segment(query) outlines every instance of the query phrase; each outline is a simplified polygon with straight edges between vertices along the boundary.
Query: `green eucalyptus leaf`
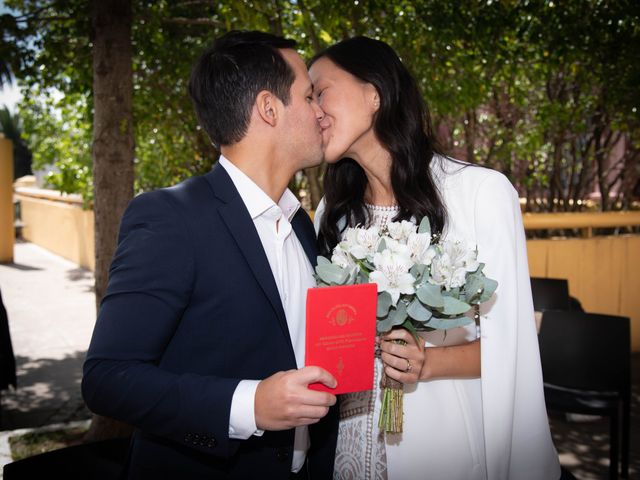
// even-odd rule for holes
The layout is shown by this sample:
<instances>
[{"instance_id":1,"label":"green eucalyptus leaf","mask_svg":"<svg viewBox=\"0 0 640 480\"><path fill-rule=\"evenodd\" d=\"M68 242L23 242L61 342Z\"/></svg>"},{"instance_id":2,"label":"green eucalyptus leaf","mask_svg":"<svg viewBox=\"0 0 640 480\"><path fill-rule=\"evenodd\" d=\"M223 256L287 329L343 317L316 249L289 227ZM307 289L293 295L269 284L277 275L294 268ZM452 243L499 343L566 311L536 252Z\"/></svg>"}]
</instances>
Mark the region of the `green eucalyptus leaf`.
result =
<instances>
[{"instance_id":1,"label":"green eucalyptus leaf","mask_svg":"<svg viewBox=\"0 0 640 480\"><path fill-rule=\"evenodd\" d=\"M420 299L415 298L409 305L407 312L410 317L415 320L420 322L424 322L430 319L433 313L423 305L419 300Z\"/></svg>"},{"instance_id":2,"label":"green eucalyptus leaf","mask_svg":"<svg viewBox=\"0 0 640 480\"><path fill-rule=\"evenodd\" d=\"M395 311L390 314L393 320L393 326L400 325L406 320L408 316L407 309L407 305L404 301L399 301L396 306Z\"/></svg>"},{"instance_id":3,"label":"green eucalyptus leaf","mask_svg":"<svg viewBox=\"0 0 640 480\"><path fill-rule=\"evenodd\" d=\"M331 264L331 261L325 257L323 256L318 256L317 259L317 265L327 265Z\"/></svg>"},{"instance_id":4,"label":"green eucalyptus leaf","mask_svg":"<svg viewBox=\"0 0 640 480\"><path fill-rule=\"evenodd\" d=\"M356 261L360 269L367 272L370 272L375 270L375 266L365 258L366 259L361 259Z\"/></svg>"},{"instance_id":5,"label":"green eucalyptus leaf","mask_svg":"<svg viewBox=\"0 0 640 480\"><path fill-rule=\"evenodd\" d=\"M393 320L392 316L390 314L382 318L378 318L377 325L377 331L381 333L387 332L391 330L393 326L392 320Z\"/></svg>"},{"instance_id":6,"label":"green eucalyptus leaf","mask_svg":"<svg viewBox=\"0 0 640 480\"><path fill-rule=\"evenodd\" d=\"M453 297L447 296L444 299L444 304L443 313L446 315L460 315L467 312L471 307L470 305Z\"/></svg>"},{"instance_id":7,"label":"green eucalyptus leaf","mask_svg":"<svg viewBox=\"0 0 640 480\"><path fill-rule=\"evenodd\" d=\"M446 296L455 298L459 298L460 294L460 287L454 287L452 288L443 292L443 296L447 297Z\"/></svg>"},{"instance_id":8,"label":"green eucalyptus leaf","mask_svg":"<svg viewBox=\"0 0 640 480\"><path fill-rule=\"evenodd\" d=\"M379 319L377 324L377 328L379 332L386 332L395 326L402 325L408 316L406 303L400 301L396 306L391 308L387 317L383 319Z\"/></svg>"},{"instance_id":9,"label":"green eucalyptus leaf","mask_svg":"<svg viewBox=\"0 0 640 480\"><path fill-rule=\"evenodd\" d=\"M357 280L359 277L359 273L360 273L358 268L350 268L352 269L348 269L348 276L345 282L346 285L352 285L358 283ZM369 283L367 282L358 282L361 283Z\"/></svg>"},{"instance_id":10,"label":"green eucalyptus leaf","mask_svg":"<svg viewBox=\"0 0 640 480\"><path fill-rule=\"evenodd\" d=\"M364 272L361 270L360 270L357 275L357 281L354 283L359 284L370 283L369 280L369 275Z\"/></svg>"},{"instance_id":11,"label":"green eucalyptus leaf","mask_svg":"<svg viewBox=\"0 0 640 480\"><path fill-rule=\"evenodd\" d=\"M444 305L444 298L441 292L441 286L429 283L425 283L418 289L417 294L418 299L424 304L436 308L442 308Z\"/></svg>"},{"instance_id":12,"label":"green eucalyptus leaf","mask_svg":"<svg viewBox=\"0 0 640 480\"><path fill-rule=\"evenodd\" d=\"M322 281L328 284L335 285L343 285L346 281L348 279L349 273L347 270L342 268L337 265L331 264L324 264L316 266L316 272Z\"/></svg>"},{"instance_id":13,"label":"green eucalyptus leaf","mask_svg":"<svg viewBox=\"0 0 640 480\"><path fill-rule=\"evenodd\" d=\"M465 293L465 300L469 303L475 302L476 299L480 297L480 296L484 290L484 284L482 275L477 273L474 273L467 275L464 289Z\"/></svg>"},{"instance_id":14,"label":"green eucalyptus leaf","mask_svg":"<svg viewBox=\"0 0 640 480\"><path fill-rule=\"evenodd\" d=\"M367 260L363 262L364 267L370 272L375 270L375 266L370 262Z\"/></svg>"},{"instance_id":15,"label":"green eucalyptus leaf","mask_svg":"<svg viewBox=\"0 0 640 480\"><path fill-rule=\"evenodd\" d=\"M392 303L392 297L388 292L384 291L378 294L377 307L377 314L376 314L378 318L382 318L387 316Z\"/></svg>"},{"instance_id":16,"label":"green eucalyptus leaf","mask_svg":"<svg viewBox=\"0 0 640 480\"><path fill-rule=\"evenodd\" d=\"M420 223L418 230L418 233L422 234L426 234L430 236L431 236L431 229L429 220L427 216L425 216Z\"/></svg>"},{"instance_id":17,"label":"green eucalyptus leaf","mask_svg":"<svg viewBox=\"0 0 640 480\"><path fill-rule=\"evenodd\" d=\"M422 278L429 267L427 265L421 264L416 264L411 267L410 272L413 277L419 282Z\"/></svg>"},{"instance_id":18,"label":"green eucalyptus leaf","mask_svg":"<svg viewBox=\"0 0 640 480\"><path fill-rule=\"evenodd\" d=\"M479 303L482 303L490 299L493 294L498 286L498 281L494 280L487 277L482 278L484 286L483 291L479 299Z\"/></svg>"}]
</instances>

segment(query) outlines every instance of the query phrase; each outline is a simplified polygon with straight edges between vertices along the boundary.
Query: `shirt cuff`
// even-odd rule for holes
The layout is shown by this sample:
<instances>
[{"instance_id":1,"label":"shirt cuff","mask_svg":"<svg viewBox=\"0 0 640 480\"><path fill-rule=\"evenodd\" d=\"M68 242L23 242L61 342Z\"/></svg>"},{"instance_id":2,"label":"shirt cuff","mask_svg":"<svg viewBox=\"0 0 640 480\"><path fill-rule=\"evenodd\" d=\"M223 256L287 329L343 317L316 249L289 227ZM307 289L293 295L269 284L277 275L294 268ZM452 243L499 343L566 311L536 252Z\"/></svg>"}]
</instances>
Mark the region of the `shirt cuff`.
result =
<instances>
[{"instance_id":1,"label":"shirt cuff","mask_svg":"<svg viewBox=\"0 0 640 480\"><path fill-rule=\"evenodd\" d=\"M256 428L254 404L255 402L255 394L259 381L257 380L241 380L237 386L232 397L229 422L229 438L234 439L243 440L247 439L253 435L260 436L265 432Z\"/></svg>"}]
</instances>

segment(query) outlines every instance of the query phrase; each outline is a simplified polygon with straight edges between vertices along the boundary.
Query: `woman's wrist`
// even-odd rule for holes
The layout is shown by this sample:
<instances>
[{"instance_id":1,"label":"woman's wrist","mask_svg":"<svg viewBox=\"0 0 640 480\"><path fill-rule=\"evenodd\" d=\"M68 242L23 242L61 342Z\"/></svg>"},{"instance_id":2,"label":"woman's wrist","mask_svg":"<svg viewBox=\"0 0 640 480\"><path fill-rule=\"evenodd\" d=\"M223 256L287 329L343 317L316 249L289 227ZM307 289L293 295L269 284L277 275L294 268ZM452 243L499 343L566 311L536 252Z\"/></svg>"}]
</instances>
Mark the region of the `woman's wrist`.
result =
<instances>
[{"instance_id":1,"label":"woman's wrist","mask_svg":"<svg viewBox=\"0 0 640 480\"><path fill-rule=\"evenodd\" d=\"M439 378L480 378L480 340L477 339L468 343L450 346L428 347L424 349L424 362L420 374L420 381L431 380Z\"/></svg>"},{"instance_id":2,"label":"woman's wrist","mask_svg":"<svg viewBox=\"0 0 640 480\"><path fill-rule=\"evenodd\" d=\"M434 348L424 348L423 354L424 356L424 360L421 371L419 377L419 381L423 381L428 380L432 378L432 362L430 362L430 352Z\"/></svg>"}]
</instances>

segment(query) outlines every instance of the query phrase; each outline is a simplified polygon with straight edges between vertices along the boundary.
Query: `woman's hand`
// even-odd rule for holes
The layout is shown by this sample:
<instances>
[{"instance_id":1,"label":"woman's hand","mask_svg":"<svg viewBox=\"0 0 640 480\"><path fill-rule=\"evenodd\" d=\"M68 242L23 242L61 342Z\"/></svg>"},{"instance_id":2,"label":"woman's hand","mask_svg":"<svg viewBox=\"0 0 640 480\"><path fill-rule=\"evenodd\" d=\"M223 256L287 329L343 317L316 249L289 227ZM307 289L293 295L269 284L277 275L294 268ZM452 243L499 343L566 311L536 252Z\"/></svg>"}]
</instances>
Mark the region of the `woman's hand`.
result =
<instances>
[{"instance_id":1,"label":"woman's hand","mask_svg":"<svg viewBox=\"0 0 640 480\"><path fill-rule=\"evenodd\" d=\"M424 342L418 343L415 338L410 332L403 328L397 328L380 336L381 358L385 365L385 372L387 376L393 379L406 384L412 384L419 381L422 368L425 360L424 351ZM394 340L403 340L407 345L395 343Z\"/></svg>"}]
</instances>

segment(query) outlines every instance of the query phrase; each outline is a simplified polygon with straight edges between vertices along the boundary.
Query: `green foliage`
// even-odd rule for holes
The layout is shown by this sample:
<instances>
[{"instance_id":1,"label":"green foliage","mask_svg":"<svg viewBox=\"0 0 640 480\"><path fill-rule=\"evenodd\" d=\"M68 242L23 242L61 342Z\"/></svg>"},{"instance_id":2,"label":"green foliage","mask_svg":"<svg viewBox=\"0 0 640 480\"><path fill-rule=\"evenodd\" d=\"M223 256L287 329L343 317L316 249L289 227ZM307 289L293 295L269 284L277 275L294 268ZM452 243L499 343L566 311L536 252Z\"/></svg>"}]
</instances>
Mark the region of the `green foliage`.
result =
<instances>
[{"instance_id":1,"label":"green foliage","mask_svg":"<svg viewBox=\"0 0 640 480\"><path fill-rule=\"evenodd\" d=\"M33 169L40 169L53 165L45 179L49 186L66 193L80 193L88 206L91 201L93 194L91 164L91 131L92 127L89 104L90 98L84 93L69 93L63 96L50 90L41 90L34 84L31 90L32 95L22 101L20 111L25 131L29 132L28 142L33 154Z\"/></svg>"},{"instance_id":2,"label":"green foliage","mask_svg":"<svg viewBox=\"0 0 640 480\"><path fill-rule=\"evenodd\" d=\"M348 270L340 267L340 266L333 264L327 259L319 255L318 260L318 264L316 268L316 272L318 276L319 281L327 285L345 285L349 278L349 274Z\"/></svg>"},{"instance_id":3,"label":"green foliage","mask_svg":"<svg viewBox=\"0 0 640 480\"><path fill-rule=\"evenodd\" d=\"M427 100L444 147L452 155L502 170L530 200L528 209L577 209L577 202L593 190L594 181L605 194L618 190L620 202L603 203L603 208L628 207L633 182L637 180L640 149L640 4L635 0L609 2L594 0L529 0L444 2L433 0L364 0L344 2L335 0L182 2L133 0L134 108L136 151L136 191L146 190L169 184L209 169L217 154L206 137L198 128L186 90L190 68L197 55L214 37L230 29L263 29L295 38L306 58L342 38L363 34L389 42L414 73ZM22 110L35 109L28 131L38 163L77 164L69 178L84 182L84 167L90 168L91 96L91 30L87 2L82 0L10 0L6 3L24 14L20 17L0 17L0 28L19 48L7 56L27 96ZM50 89L63 93L56 108L67 109L66 130L51 109ZM608 155L623 143L624 153L611 160ZM60 146L36 147L36 143L60 141ZM87 182L75 189L89 192ZM307 185L302 176L295 185ZM631 172L622 179L621 171Z\"/></svg>"}]
</instances>

